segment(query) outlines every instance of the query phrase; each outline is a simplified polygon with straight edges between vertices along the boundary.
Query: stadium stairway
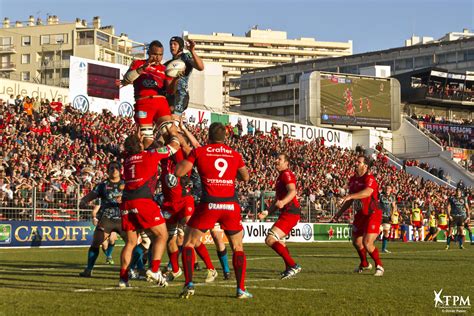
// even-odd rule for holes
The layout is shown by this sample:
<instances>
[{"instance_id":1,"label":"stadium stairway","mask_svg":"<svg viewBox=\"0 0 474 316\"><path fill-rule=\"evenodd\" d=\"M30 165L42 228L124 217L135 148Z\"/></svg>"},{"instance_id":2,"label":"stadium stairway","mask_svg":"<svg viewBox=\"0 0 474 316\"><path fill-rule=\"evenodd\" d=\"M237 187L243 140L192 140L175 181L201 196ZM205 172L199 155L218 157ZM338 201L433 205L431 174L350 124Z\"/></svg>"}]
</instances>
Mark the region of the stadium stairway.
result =
<instances>
[{"instance_id":1,"label":"stadium stairway","mask_svg":"<svg viewBox=\"0 0 474 316\"><path fill-rule=\"evenodd\" d=\"M431 167L443 169L445 175L450 175L451 179L449 184L455 186L461 179L467 187L474 186L474 175L465 170L452 160L452 153L449 151L445 151L443 147L437 143L435 137L425 133L417 127L415 122L412 122L409 117L403 117L400 129L393 133L392 152L397 158L402 159L417 160L426 163ZM432 175L428 172L418 167L407 167L405 171L416 176L421 176L427 180L431 180L446 186L446 182Z\"/></svg>"}]
</instances>

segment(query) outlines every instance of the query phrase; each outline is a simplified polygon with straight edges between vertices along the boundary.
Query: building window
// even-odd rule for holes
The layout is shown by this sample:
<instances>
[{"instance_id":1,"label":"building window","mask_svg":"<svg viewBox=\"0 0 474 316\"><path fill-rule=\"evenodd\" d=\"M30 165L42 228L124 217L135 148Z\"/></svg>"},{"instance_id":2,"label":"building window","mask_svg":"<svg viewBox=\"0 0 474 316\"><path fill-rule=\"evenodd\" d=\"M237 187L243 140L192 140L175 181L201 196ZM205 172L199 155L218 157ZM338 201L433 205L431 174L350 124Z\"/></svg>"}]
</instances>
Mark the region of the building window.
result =
<instances>
[{"instance_id":1,"label":"building window","mask_svg":"<svg viewBox=\"0 0 474 316\"><path fill-rule=\"evenodd\" d=\"M49 44L62 44L67 43L68 36L66 35L68 34L55 34L51 35L41 35L40 40L40 45Z\"/></svg>"},{"instance_id":2,"label":"building window","mask_svg":"<svg viewBox=\"0 0 474 316\"><path fill-rule=\"evenodd\" d=\"M50 36L48 35L41 35L40 40L40 45L49 44L50 44Z\"/></svg>"},{"instance_id":3,"label":"building window","mask_svg":"<svg viewBox=\"0 0 474 316\"><path fill-rule=\"evenodd\" d=\"M395 63L395 68L396 72L398 70L412 69L413 67L413 58L407 58L405 59L396 60Z\"/></svg>"},{"instance_id":4,"label":"building window","mask_svg":"<svg viewBox=\"0 0 474 316\"><path fill-rule=\"evenodd\" d=\"M97 40L104 42L107 42L107 44L110 40L110 36L106 34L101 32L97 32L96 35Z\"/></svg>"},{"instance_id":5,"label":"building window","mask_svg":"<svg viewBox=\"0 0 474 316\"><path fill-rule=\"evenodd\" d=\"M26 72L28 71L24 72L21 72L21 80L24 81L30 81L30 72Z\"/></svg>"},{"instance_id":6,"label":"building window","mask_svg":"<svg viewBox=\"0 0 474 316\"><path fill-rule=\"evenodd\" d=\"M12 43L12 38L10 37L0 37L0 45L4 46L7 45L11 45Z\"/></svg>"},{"instance_id":7,"label":"building window","mask_svg":"<svg viewBox=\"0 0 474 316\"><path fill-rule=\"evenodd\" d=\"M468 50L464 52L465 58L463 59L467 61L474 60L474 50Z\"/></svg>"},{"instance_id":8,"label":"building window","mask_svg":"<svg viewBox=\"0 0 474 316\"><path fill-rule=\"evenodd\" d=\"M94 43L94 32L92 31L83 31L77 33L78 35L78 45L90 45Z\"/></svg>"},{"instance_id":9,"label":"building window","mask_svg":"<svg viewBox=\"0 0 474 316\"><path fill-rule=\"evenodd\" d=\"M426 67L430 66L432 63L432 56L422 56L418 57L415 57L415 68L419 68Z\"/></svg>"},{"instance_id":10,"label":"building window","mask_svg":"<svg viewBox=\"0 0 474 316\"><path fill-rule=\"evenodd\" d=\"M31 44L31 37L29 36L22 36L22 46L30 46Z\"/></svg>"},{"instance_id":11,"label":"building window","mask_svg":"<svg viewBox=\"0 0 474 316\"><path fill-rule=\"evenodd\" d=\"M53 36L54 38L54 42L58 44L68 43L67 42L67 34L57 34Z\"/></svg>"},{"instance_id":12,"label":"building window","mask_svg":"<svg viewBox=\"0 0 474 316\"><path fill-rule=\"evenodd\" d=\"M24 64L30 64L30 54L22 54L21 57L21 63Z\"/></svg>"}]
</instances>

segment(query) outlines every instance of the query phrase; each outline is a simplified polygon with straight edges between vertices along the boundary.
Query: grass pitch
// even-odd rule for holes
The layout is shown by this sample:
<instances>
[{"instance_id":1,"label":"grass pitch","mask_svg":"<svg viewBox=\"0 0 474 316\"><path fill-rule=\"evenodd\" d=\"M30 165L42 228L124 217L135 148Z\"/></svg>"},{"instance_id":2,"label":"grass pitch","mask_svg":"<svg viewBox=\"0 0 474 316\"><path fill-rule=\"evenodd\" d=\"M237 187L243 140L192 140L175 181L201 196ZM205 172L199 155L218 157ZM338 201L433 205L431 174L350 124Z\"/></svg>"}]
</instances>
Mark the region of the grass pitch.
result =
<instances>
[{"instance_id":1,"label":"grass pitch","mask_svg":"<svg viewBox=\"0 0 474 316\"><path fill-rule=\"evenodd\" d=\"M284 268L283 261L272 250L263 245L245 245L248 261L247 288L255 297L250 300L235 300L235 280L223 281L221 272L215 283L204 285L205 271L195 272L196 294L188 300L178 299L184 277L180 278L165 289L155 287L143 281L131 281L133 288L121 290L117 288L119 265L107 266L103 254L99 256L93 278L87 279L77 277L85 265L87 248L49 249L0 249L0 315L24 314L49 315L144 314L170 315L185 314L265 314L269 315L352 314L441 314L442 310L434 307L434 292L443 289L443 295L453 295L470 296L474 300L473 272L474 246L466 245L466 249L460 250L453 244L451 251L444 250L445 243L389 243L390 254L382 254L386 274L382 278L373 277L373 271L355 275L352 271L358 263L357 255L349 243L325 243L299 244L289 243L289 250L304 270L293 279L279 281L279 272ZM118 246L114 252L114 259L118 263L120 250ZM208 246L211 256L216 258L214 246ZM474 313L473 308L467 310L467 314ZM220 266L216 259L215 265Z\"/></svg>"}]
</instances>

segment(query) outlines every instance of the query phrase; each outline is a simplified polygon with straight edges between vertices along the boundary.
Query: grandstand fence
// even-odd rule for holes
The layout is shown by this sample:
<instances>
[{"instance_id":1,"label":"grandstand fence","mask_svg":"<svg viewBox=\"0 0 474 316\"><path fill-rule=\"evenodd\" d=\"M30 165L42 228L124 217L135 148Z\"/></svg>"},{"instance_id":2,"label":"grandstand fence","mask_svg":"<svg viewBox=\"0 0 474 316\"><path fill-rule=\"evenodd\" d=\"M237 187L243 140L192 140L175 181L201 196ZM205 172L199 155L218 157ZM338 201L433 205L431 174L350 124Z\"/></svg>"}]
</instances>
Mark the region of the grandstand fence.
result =
<instances>
[{"instance_id":1,"label":"grandstand fence","mask_svg":"<svg viewBox=\"0 0 474 316\"><path fill-rule=\"evenodd\" d=\"M85 209L80 208L79 202L82 197L88 193L90 189L85 188L81 186L70 186L60 189L54 186L49 186L46 190L42 190L35 187L31 188L20 188L10 194L3 192L0 201L0 221L87 221L92 219L92 212L95 202L90 203L89 207ZM300 200L302 211L301 218L301 222L317 222L321 220L326 220L333 216L337 210L337 202L335 197L321 197L311 198L308 196L302 196ZM241 200L242 212L242 217L244 221L256 221L258 218L257 214L269 206L274 197L274 192L259 192L257 196L253 195L246 199ZM280 213L276 213L269 216L268 220L275 220Z\"/></svg>"}]
</instances>

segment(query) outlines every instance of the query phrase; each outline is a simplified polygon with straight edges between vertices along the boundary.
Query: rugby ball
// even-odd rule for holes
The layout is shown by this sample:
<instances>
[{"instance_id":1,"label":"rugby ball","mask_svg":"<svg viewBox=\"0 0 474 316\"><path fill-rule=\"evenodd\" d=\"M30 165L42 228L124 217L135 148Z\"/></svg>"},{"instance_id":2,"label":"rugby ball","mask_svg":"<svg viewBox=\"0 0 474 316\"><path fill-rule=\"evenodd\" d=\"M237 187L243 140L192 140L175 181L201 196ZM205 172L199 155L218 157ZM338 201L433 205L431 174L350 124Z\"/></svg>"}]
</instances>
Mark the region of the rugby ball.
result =
<instances>
[{"instance_id":1,"label":"rugby ball","mask_svg":"<svg viewBox=\"0 0 474 316\"><path fill-rule=\"evenodd\" d=\"M177 77L182 74L184 74L186 67L186 65L182 60L178 59L177 60L173 60L168 63L167 67L165 72L167 76L173 78Z\"/></svg>"}]
</instances>

